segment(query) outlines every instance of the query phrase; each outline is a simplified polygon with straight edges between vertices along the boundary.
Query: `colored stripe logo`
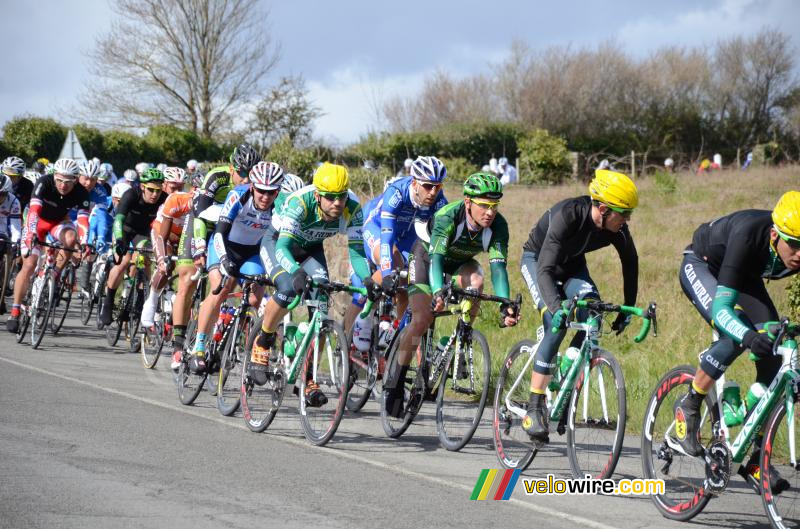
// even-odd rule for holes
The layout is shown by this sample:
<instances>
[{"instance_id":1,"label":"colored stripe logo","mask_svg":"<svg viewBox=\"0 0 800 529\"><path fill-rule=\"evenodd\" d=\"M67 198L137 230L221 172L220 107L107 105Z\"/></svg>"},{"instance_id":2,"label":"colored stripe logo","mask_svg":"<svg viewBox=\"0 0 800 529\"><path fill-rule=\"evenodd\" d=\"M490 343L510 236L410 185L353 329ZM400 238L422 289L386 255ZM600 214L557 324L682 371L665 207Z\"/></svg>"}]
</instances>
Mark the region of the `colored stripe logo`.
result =
<instances>
[{"instance_id":1,"label":"colored stripe logo","mask_svg":"<svg viewBox=\"0 0 800 529\"><path fill-rule=\"evenodd\" d=\"M508 500L512 493L522 470L509 470L483 469L480 475L470 498L470 500Z\"/></svg>"}]
</instances>

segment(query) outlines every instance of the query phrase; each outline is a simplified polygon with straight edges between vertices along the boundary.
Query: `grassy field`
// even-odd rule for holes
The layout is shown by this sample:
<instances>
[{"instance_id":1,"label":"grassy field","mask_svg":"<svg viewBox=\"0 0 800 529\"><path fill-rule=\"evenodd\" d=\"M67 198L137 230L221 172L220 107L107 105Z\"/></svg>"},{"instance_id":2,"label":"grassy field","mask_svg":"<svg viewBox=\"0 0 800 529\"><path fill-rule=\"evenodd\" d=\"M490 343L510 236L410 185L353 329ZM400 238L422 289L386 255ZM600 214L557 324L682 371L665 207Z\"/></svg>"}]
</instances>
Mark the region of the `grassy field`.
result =
<instances>
[{"instance_id":1,"label":"grassy field","mask_svg":"<svg viewBox=\"0 0 800 529\"><path fill-rule=\"evenodd\" d=\"M640 320L636 320L621 338L610 334L603 338L601 345L615 354L623 365L628 397L629 430L637 431L641 428L644 407L657 379L673 366L684 363L696 365L697 354L710 344L710 331L681 290L678 279L678 272L683 250L691 241L692 234L700 223L740 209L753 208L771 209L784 191L799 187L800 167L745 171L729 171L699 176L689 173L678 174L673 181L651 177L638 180L640 203L629 224L639 254L640 266L638 306L643 306L651 300L658 303L659 336L635 345L633 341ZM511 227L509 275L513 294L523 292L523 321L513 329L498 329L496 307L485 307L476 325L488 337L493 359L493 375L497 374L505 354L519 340L533 337L540 322L519 270L522 247L532 227L546 209L561 199L586 194L586 186L579 183L545 188L508 187L500 209ZM622 302L622 280L619 259L613 246L587 255L590 271L605 301ZM729 371L729 379L738 381L745 391L754 378L754 365L743 354ZM769 283L767 287L781 314L788 314L786 281ZM343 278L347 267L342 246L331 240L331 252L340 258L332 258L332 274ZM445 190L451 201L459 197L459 189L453 186Z\"/></svg>"}]
</instances>

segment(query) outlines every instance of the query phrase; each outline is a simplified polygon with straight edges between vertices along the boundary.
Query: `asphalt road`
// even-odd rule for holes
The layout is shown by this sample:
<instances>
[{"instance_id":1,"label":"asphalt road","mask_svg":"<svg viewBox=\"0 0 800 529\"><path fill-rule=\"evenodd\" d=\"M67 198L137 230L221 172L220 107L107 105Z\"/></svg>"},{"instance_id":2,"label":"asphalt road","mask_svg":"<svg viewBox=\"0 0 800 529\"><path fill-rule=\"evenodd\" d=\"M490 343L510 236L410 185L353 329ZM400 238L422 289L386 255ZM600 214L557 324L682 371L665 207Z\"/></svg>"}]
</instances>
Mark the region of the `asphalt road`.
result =
<instances>
[{"instance_id":1,"label":"asphalt road","mask_svg":"<svg viewBox=\"0 0 800 529\"><path fill-rule=\"evenodd\" d=\"M418 420L400 440L386 439L379 424L377 404L370 402L362 413L346 415L333 441L326 448L311 447L302 436L294 399L289 399L273 425L264 435L249 432L240 417L224 418L217 411L211 396L204 392L192 407L180 405L165 357L153 371L143 369L139 355L108 348L102 333L82 327L73 312L58 337L46 336L39 350L15 343L13 336L0 329L0 528L115 528L142 527L197 528L247 527L324 528L463 527L624 528L687 527L660 517L648 497L570 496L527 496L520 479L510 501L468 501L483 468L500 468L492 447L489 422L485 420L472 442L459 453L451 453L438 446L432 404L426 403ZM768 527L760 499L739 479L734 477L726 494L714 500L691 524L695 527ZM542 477L549 473L570 478L569 464L560 439L554 434L553 450L540 454L522 477ZM615 478L640 476L638 437L629 434Z\"/></svg>"}]
</instances>

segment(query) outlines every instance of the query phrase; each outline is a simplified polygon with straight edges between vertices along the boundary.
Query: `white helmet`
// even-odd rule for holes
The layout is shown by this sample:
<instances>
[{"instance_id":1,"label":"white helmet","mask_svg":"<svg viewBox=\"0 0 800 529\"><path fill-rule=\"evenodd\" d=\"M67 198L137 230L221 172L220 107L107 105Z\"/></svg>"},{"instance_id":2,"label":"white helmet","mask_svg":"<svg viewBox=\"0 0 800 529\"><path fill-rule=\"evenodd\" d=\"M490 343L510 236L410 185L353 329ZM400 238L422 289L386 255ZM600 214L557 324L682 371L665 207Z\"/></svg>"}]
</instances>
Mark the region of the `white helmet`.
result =
<instances>
[{"instance_id":1,"label":"white helmet","mask_svg":"<svg viewBox=\"0 0 800 529\"><path fill-rule=\"evenodd\" d=\"M193 159L190 159L186 164L186 169L190 171L194 171L197 170L198 164L197 160Z\"/></svg>"},{"instance_id":2,"label":"white helmet","mask_svg":"<svg viewBox=\"0 0 800 529\"><path fill-rule=\"evenodd\" d=\"M447 172L445 166L438 158L431 156L419 156L412 164L410 172L411 176L416 180L425 182L442 183L447 176Z\"/></svg>"},{"instance_id":3,"label":"white helmet","mask_svg":"<svg viewBox=\"0 0 800 529\"><path fill-rule=\"evenodd\" d=\"M20 158L16 156L10 156L5 159L2 164L2 172L8 175L13 176L22 175L26 169L26 165L24 161Z\"/></svg>"},{"instance_id":4,"label":"white helmet","mask_svg":"<svg viewBox=\"0 0 800 529\"><path fill-rule=\"evenodd\" d=\"M182 168L176 167L167 167L163 170L164 178L165 182L172 182L184 184L186 183L186 172Z\"/></svg>"},{"instance_id":5,"label":"white helmet","mask_svg":"<svg viewBox=\"0 0 800 529\"><path fill-rule=\"evenodd\" d=\"M13 183L9 177L1 173L0 174L0 193L11 193L13 190Z\"/></svg>"},{"instance_id":6,"label":"white helmet","mask_svg":"<svg viewBox=\"0 0 800 529\"><path fill-rule=\"evenodd\" d=\"M163 173L168 166L164 163L161 163L157 164L156 168Z\"/></svg>"},{"instance_id":7,"label":"white helmet","mask_svg":"<svg viewBox=\"0 0 800 529\"><path fill-rule=\"evenodd\" d=\"M97 165L99 166L101 164L101 160L98 158L96 157L94 157L90 160L92 161Z\"/></svg>"},{"instance_id":8,"label":"white helmet","mask_svg":"<svg viewBox=\"0 0 800 529\"><path fill-rule=\"evenodd\" d=\"M296 175L289 173L285 173L283 181L281 185L281 192L289 194L294 192L301 188L305 185L302 179Z\"/></svg>"},{"instance_id":9,"label":"white helmet","mask_svg":"<svg viewBox=\"0 0 800 529\"><path fill-rule=\"evenodd\" d=\"M274 190L280 188L284 178L284 173L280 165L274 162L270 162L260 161L251 168L249 175L249 180L257 189L264 190Z\"/></svg>"},{"instance_id":10,"label":"white helmet","mask_svg":"<svg viewBox=\"0 0 800 529\"><path fill-rule=\"evenodd\" d=\"M35 184L42 175L41 175L37 172L33 170L29 170L24 172L24 177L30 181Z\"/></svg>"},{"instance_id":11,"label":"white helmet","mask_svg":"<svg viewBox=\"0 0 800 529\"><path fill-rule=\"evenodd\" d=\"M406 158L404 162L404 168L408 169L411 168L412 164L414 160L410 158Z\"/></svg>"},{"instance_id":12,"label":"white helmet","mask_svg":"<svg viewBox=\"0 0 800 529\"><path fill-rule=\"evenodd\" d=\"M100 168L98 164L93 160L89 160L84 162L80 164L79 171L80 176L87 176L93 179L97 179L100 173Z\"/></svg>"},{"instance_id":13,"label":"white helmet","mask_svg":"<svg viewBox=\"0 0 800 529\"><path fill-rule=\"evenodd\" d=\"M100 169L99 180L108 180L112 178L113 174L113 167L110 163L106 162L100 165Z\"/></svg>"},{"instance_id":14,"label":"white helmet","mask_svg":"<svg viewBox=\"0 0 800 529\"><path fill-rule=\"evenodd\" d=\"M674 164L674 162L672 158L667 158L666 160L665 158L664 165L666 167L672 167Z\"/></svg>"},{"instance_id":15,"label":"white helmet","mask_svg":"<svg viewBox=\"0 0 800 529\"><path fill-rule=\"evenodd\" d=\"M124 193L129 189L131 189L131 185L126 182L121 181L116 183L112 188L112 198L121 198Z\"/></svg>"},{"instance_id":16,"label":"white helmet","mask_svg":"<svg viewBox=\"0 0 800 529\"><path fill-rule=\"evenodd\" d=\"M69 178L77 178L80 172L80 169L77 162L71 158L59 158L54 165L54 173Z\"/></svg>"},{"instance_id":17,"label":"white helmet","mask_svg":"<svg viewBox=\"0 0 800 529\"><path fill-rule=\"evenodd\" d=\"M139 175L143 174L143 172L149 168L150 168L150 164L146 162L140 162L135 165L135 170L138 174Z\"/></svg>"},{"instance_id":18,"label":"white helmet","mask_svg":"<svg viewBox=\"0 0 800 529\"><path fill-rule=\"evenodd\" d=\"M129 182L137 182L139 179L139 175L137 171L132 169L127 169L123 174L124 179L128 181Z\"/></svg>"},{"instance_id":19,"label":"white helmet","mask_svg":"<svg viewBox=\"0 0 800 529\"><path fill-rule=\"evenodd\" d=\"M501 167L506 167L504 166L508 165L508 161L507 157L500 157L498 161L498 165Z\"/></svg>"}]
</instances>

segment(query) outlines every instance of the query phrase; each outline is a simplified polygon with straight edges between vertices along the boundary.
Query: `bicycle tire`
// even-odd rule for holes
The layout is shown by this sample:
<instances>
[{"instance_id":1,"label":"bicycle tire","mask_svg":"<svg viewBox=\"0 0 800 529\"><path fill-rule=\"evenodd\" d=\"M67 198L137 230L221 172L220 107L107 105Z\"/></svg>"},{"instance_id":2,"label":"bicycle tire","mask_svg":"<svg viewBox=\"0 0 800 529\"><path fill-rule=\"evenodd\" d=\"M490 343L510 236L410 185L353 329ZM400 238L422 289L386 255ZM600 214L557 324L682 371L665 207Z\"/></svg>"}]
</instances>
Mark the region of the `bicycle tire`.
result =
<instances>
[{"instance_id":1,"label":"bicycle tire","mask_svg":"<svg viewBox=\"0 0 800 529\"><path fill-rule=\"evenodd\" d=\"M9 291L8 285L10 274L9 258L8 254L4 254L0 259L0 281L3 281L0 284L0 306L3 310L4 315L6 307L5 299ZM13 296L13 291L11 291L11 292Z\"/></svg>"},{"instance_id":2,"label":"bicycle tire","mask_svg":"<svg viewBox=\"0 0 800 529\"><path fill-rule=\"evenodd\" d=\"M137 269L137 275L133 287L133 292L132 301L130 305L128 329L128 339L130 352L136 352L140 345L137 339L140 329L142 308L147 295L149 294L149 283L146 279L142 280L139 276L139 272Z\"/></svg>"},{"instance_id":3,"label":"bicycle tire","mask_svg":"<svg viewBox=\"0 0 800 529\"><path fill-rule=\"evenodd\" d=\"M47 276L42 282L41 289L34 301L32 322L31 329L31 345L33 349L37 349L41 343L43 337L46 332L53 303L54 289L54 280L49 270L46 272Z\"/></svg>"},{"instance_id":4,"label":"bicycle tire","mask_svg":"<svg viewBox=\"0 0 800 529\"><path fill-rule=\"evenodd\" d=\"M80 317L82 325L88 325L96 302L93 296L89 295L88 297L81 293L80 298L81 301L80 306Z\"/></svg>"},{"instance_id":5,"label":"bicycle tire","mask_svg":"<svg viewBox=\"0 0 800 529\"><path fill-rule=\"evenodd\" d=\"M412 356L408 371L404 381L403 407L404 411L402 418L395 418L387 413L385 399L382 394L380 401L380 414L382 427L389 438L398 438L403 435L411 424L421 408L425 393L424 379L420 373L421 355L420 351L426 347L424 335L419 348ZM390 347L386 364L387 370L396 363L397 349L402 339L403 333L408 332L408 326L397 335Z\"/></svg>"},{"instance_id":6,"label":"bicycle tire","mask_svg":"<svg viewBox=\"0 0 800 529\"><path fill-rule=\"evenodd\" d=\"M660 513L668 519L683 521L691 520L703 510L712 497L704 488L703 484L706 478L704 465L696 460L673 450L668 445L666 439L667 433L672 429L674 421L673 407L675 402L685 394L694 379L695 367L684 365L672 369L660 379L647 404L641 440L641 454L644 479L663 479L665 485L664 494L651 494L651 499ZM712 437L712 424L719 421L718 410L714 402L713 391L705 399L705 407L701 407L701 416L706 416L709 409L711 418L701 423L700 432L701 443L706 447ZM696 476L683 476L690 473L686 469L700 469ZM658 440L658 446L653 445L653 439ZM673 471L677 461L678 472Z\"/></svg>"},{"instance_id":7,"label":"bicycle tire","mask_svg":"<svg viewBox=\"0 0 800 529\"><path fill-rule=\"evenodd\" d=\"M23 341L29 327L31 310L31 293L29 288L27 293L20 308L20 318L16 335L16 342L20 343Z\"/></svg>"},{"instance_id":8,"label":"bicycle tire","mask_svg":"<svg viewBox=\"0 0 800 529\"><path fill-rule=\"evenodd\" d=\"M247 342L254 326L252 321L245 321L245 325L240 326L241 319L253 319L251 314L245 314L230 324L225 331L218 347L222 353L220 363L217 393L217 406L220 413L224 416L231 416L239 409L241 402L241 387L243 358L247 351Z\"/></svg>"},{"instance_id":9,"label":"bicycle tire","mask_svg":"<svg viewBox=\"0 0 800 529\"><path fill-rule=\"evenodd\" d=\"M54 294L54 305L51 314L51 330L56 336L61 329L68 313L72 297L73 289L75 282L75 271L72 264L68 263L62 271L56 288Z\"/></svg>"},{"instance_id":10,"label":"bicycle tire","mask_svg":"<svg viewBox=\"0 0 800 529\"><path fill-rule=\"evenodd\" d=\"M459 367L454 361L454 351L450 350L446 352L448 356L438 386L436 405L436 423L440 444L449 451L457 451L464 447L472 438L482 419L489 389L491 366L491 357L488 343L484 335L477 330L472 329L471 362L465 354L466 381L461 375Z\"/></svg>"},{"instance_id":11,"label":"bicycle tire","mask_svg":"<svg viewBox=\"0 0 800 529\"><path fill-rule=\"evenodd\" d=\"M261 325L254 325L249 335L243 356L240 388L241 392L240 397L241 407L245 423L250 430L256 433L262 433L270 426L280 408L285 395L287 376L283 367L283 354L279 355L277 362L270 362L268 372L267 383L262 386L257 385L247 374L248 366L250 362L250 352Z\"/></svg>"},{"instance_id":12,"label":"bicycle tire","mask_svg":"<svg viewBox=\"0 0 800 529\"><path fill-rule=\"evenodd\" d=\"M301 396L300 403L300 422L307 440L317 446L324 446L333 438L342 419L347 398L349 375L349 346L345 332L340 324L328 319L322 326L315 340L322 345L314 366L314 347L309 348L304 359L300 373L299 391ZM306 373L316 373L314 380L327 399L326 403L318 407L311 407L303 397L308 383Z\"/></svg>"},{"instance_id":13,"label":"bicycle tire","mask_svg":"<svg viewBox=\"0 0 800 529\"><path fill-rule=\"evenodd\" d=\"M191 354L184 354L183 358L176 377L176 381L178 388L178 395L181 403L188 406L194 403L202 390L207 378L207 371L201 374L193 373L189 370L188 361Z\"/></svg>"},{"instance_id":14,"label":"bicycle tire","mask_svg":"<svg viewBox=\"0 0 800 529\"><path fill-rule=\"evenodd\" d=\"M575 479L584 479L586 475L590 475L595 479L605 479L611 477L619 460L624 440L626 423L626 390L623 372L616 358L610 352L599 350L590 360L588 383L584 378L584 373L580 373L570 400L567 421L567 448L571 469Z\"/></svg>"},{"instance_id":15,"label":"bicycle tire","mask_svg":"<svg viewBox=\"0 0 800 529\"><path fill-rule=\"evenodd\" d=\"M374 348L377 338L377 333L373 331L373 344L368 351L364 352L360 351L352 344L352 340L348 340L349 345L349 363L350 367L349 384L349 389L346 404L347 409L351 412L355 413L360 411L369 399L377 380L378 366L378 353Z\"/></svg>"},{"instance_id":16,"label":"bicycle tire","mask_svg":"<svg viewBox=\"0 0 800 529\"><path fill-rule=\"evenodd\" d=\"M111 347L115 347L121 336L124 324L122 320L123 312L120 307L126 303L126 296L122 296L119 304L113 299L112 316L112 324L105 326L107 343ZM102 311L103 310L98 310L98 322ZM105 292L103 296L105 299Z\"/></svg>"},{"instance_id":17,"label":"bicycle tire","mask_svg":"<svg viewBox=\"0 0 800 529\"><path fill-rule=\"evenodd\" d=\"M142 360L143 366L147 369L153 369L156 365L160 357L164 341L164 330L162 322L156 318L153 327L145 329L141 332L140 348L142 356Z\"/></svg>"},{"instance_id":18,"label":"bicycle tire","mask_svg":"<svg viewBox=\"0 0 800 529\"><path fill-rule=\"evenodd\" d=\"M778 529L797 528L800 524L800 473L790 461L791 450L787 448L791 438L796 440L796 425L798 421L798 403L779 400L766 422L761 449L760 469L774 468L783 479L787 480L790 486L788 490L777 489L772 472L761 472L762 500L766 513L772 527ZM792 414L791 419L786 419L788 406ZM789 436L790 428L792 437Z\"/></svg>"},{"instance_id":19,"label":"bicycle tire","mask_svg":"<svg viewBox=\"0 0 800 529\"><path fill-rule=\"evenodd\" d=\"M531 351L537 344L530 340L522 340L513 346L504 361L496 383L492 417L493 441L496 454L503 468L524 470L529 467L538 452L527 434L522 428L522 419L508 408L506 401L518 408L527 409L533 361L525 367Z\"/></svg>"}]
</instances>

